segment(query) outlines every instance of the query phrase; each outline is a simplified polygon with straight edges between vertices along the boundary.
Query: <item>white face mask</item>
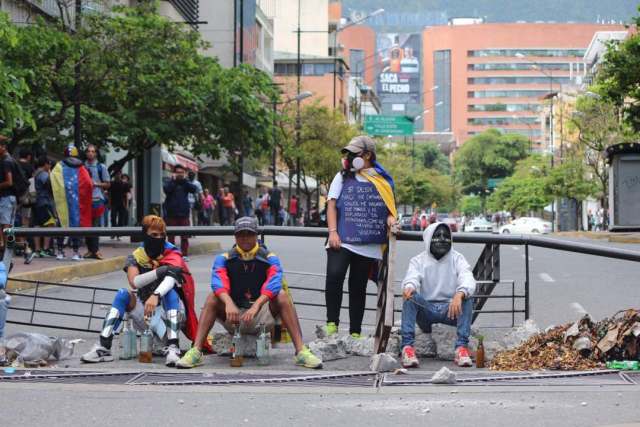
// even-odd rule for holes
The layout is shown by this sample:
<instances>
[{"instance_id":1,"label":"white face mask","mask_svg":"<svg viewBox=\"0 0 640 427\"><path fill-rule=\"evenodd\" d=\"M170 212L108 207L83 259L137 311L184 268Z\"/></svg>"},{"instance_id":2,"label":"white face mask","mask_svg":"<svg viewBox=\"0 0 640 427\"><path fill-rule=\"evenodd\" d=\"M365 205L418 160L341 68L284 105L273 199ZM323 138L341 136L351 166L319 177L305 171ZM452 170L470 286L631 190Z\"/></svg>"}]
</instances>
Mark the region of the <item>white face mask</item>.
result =
<instances>
[{"instance_id":1,"label":"white face mask","mask_svg":"<svg viewBox=\"0 0 640 427\"><path fill-rule=\"evenodd\" d=\"M358 171L364 168L365 164L365 162L363 158L361 157L355 157L352 162L352 167L354 171Z\"/></svg>"}]
</instances>

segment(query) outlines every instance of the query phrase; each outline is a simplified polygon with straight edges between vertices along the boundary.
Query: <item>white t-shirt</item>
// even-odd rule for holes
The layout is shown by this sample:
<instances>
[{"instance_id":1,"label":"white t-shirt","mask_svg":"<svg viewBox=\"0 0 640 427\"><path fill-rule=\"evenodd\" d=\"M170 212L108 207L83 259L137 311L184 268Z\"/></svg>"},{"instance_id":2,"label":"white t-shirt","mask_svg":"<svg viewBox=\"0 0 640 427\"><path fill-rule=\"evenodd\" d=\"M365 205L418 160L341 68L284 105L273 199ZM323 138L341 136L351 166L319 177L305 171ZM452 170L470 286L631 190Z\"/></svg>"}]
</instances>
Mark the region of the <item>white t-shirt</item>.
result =
<instances>
[{"instance_id":1,"label":"white t-shirt","mask_svg":"<svg viewBox=\"0 0 640 427\"><path fill-rule=\"evenodd\" d=\"M341 246L350 251L362 256L381 260L383 257L381 244L354 244L342 243ZM332 199L337 200L341 193L343 186L343 179L342 175L339 171L332 181L329 188L327 199L328 201ZM368 180L359 174L355 175L357 181L362 182L368 182ZM371 172L374 168L362 170L362 173L366 173Z\"/></svg>"}]
</instances>

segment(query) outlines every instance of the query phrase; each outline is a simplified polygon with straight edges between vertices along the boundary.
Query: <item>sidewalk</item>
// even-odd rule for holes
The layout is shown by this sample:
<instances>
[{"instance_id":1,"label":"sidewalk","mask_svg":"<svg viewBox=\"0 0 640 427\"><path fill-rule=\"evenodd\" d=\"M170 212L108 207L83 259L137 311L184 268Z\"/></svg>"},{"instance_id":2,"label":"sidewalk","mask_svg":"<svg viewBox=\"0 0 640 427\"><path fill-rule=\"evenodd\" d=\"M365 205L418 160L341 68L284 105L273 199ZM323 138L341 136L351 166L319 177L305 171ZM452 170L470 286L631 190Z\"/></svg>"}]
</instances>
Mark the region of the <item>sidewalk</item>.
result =
<instances>
[{"instance_id":1,"label":"sidewalk","mask_svg":"<svg viewBox=\"0 0 640 427\"><path fill-rule=\"evenodd\" d=\"M613 243L623 243L640 244L640 233L636 232L609 232L601 231L603 232L583 231L568 231L564 232L557 232L552 235L557 236L575 238L581 238L599 240L606 240Z\"/></svg>"},{"instance_id":2,"label":"sidewalk","mask_svg":"<svg viewBox=\"0 0 640 427\"><path fill-rule=\"evenodd\" d=\"M123 267L126 258L141 243L131 243L129 237L123 237L118 241L103 237L100 241L100 251L105 259L97 260L90 259L79 261L71 260L72 252L71 248L65 248L66 260L58 260L54 257L42 258L35 257L30 265L24 264L24 257L13 257L14 265L10 277L15 279L36 280L54 282L66 282L82 277L93 276L119 270ZM193 256L216 252L221 250L221 246L216 237L202 236L190 239L189 255ZM11 289L18 284L9 280L8 288ZM81 245L80 254L86 253L86 248ZM24 283L20 283L19 288L25 289Z\"/></svg>"}]
</instances>

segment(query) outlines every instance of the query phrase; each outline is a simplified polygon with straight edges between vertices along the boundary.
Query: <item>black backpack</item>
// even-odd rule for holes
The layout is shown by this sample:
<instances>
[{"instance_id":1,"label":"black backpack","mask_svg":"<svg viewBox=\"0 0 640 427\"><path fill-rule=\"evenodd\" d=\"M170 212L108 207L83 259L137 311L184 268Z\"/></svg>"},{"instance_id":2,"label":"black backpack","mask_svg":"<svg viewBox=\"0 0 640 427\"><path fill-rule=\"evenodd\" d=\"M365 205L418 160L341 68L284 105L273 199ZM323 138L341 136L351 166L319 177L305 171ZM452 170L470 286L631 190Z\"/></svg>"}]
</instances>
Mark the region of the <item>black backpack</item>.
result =
<instances>
[{"instance_id":1,"label":"black backpack","mask_svg":"<svg viewBox=\"0 0 640 427\"><path fill-rule=\"evenodd\" d=\"M15 192L16 198L20 199L28 193L29 189L29 182L24 173L22 168L15 159L11 158L12 165L13 187Z\"/></svg>"}]
</instances>

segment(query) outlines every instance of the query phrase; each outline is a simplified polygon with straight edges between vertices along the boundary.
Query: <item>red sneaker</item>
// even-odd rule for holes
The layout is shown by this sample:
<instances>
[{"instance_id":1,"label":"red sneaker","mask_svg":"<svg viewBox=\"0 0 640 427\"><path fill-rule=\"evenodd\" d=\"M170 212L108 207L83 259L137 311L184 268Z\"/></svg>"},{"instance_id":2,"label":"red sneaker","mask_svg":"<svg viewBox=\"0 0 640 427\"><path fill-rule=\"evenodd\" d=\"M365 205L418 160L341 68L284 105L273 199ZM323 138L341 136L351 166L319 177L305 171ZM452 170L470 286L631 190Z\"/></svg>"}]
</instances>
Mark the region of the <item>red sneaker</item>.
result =
<instances>
[{"instance_id":1,"label":"red sneaker","mask_svg":"<svg viewBox=\"0 0 640 427\"><path fill-rule=\"evenodd\" d=\"M415 354L415 350L413 346L404 346L402 350L402 360L401 365L405 368L419 367L419 361Z\"/></svg>"},{"instance_id":2,"label":"red sneaker","mask_svg":"<svg viewBox=\"0 0 640 427\"><path fill-rule=\"evenodd\" d=\"M468 348L461 346L456 349L455 354L454 362L460 367L472 367L472 360Z\"/></svg>"}]
</instances>

